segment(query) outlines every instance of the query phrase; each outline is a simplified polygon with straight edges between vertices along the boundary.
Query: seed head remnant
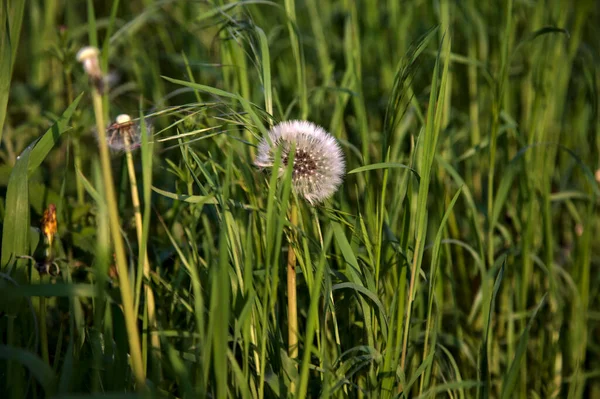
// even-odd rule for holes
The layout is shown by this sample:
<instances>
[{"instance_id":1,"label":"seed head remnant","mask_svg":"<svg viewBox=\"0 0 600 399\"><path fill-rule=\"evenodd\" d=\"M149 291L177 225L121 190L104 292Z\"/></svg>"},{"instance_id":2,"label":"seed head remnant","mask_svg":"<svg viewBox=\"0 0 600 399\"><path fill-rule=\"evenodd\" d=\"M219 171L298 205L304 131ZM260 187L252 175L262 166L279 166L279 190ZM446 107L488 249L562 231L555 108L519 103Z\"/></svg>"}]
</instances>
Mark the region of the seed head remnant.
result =
<instances>
[{"instance_id":1,"label":"seed head remnant","mask_svg":"<svg viewBox=\"0 0 600 399\"><path fill-rule=\"evenodd\" d=\"M44 212L41 224L41 229L44 235L48 241L49 246L52 247L53 240L55 235L57 231L57 227L56 206L53 204L49 204L47 209Z\"/></svg>"},{"instance_id":2,"label":"seed head remnant","mask_svg":"<svg viewBox=\"0 0 600 399\"><path fill-rule=\"evenodd\" d=\"M76 56L77 60L83 64L84 70L88 76L93 85L95 86L99 93L102 93L104 88L104 77L100 65L98 57L101 52L95 47L91 46L87 46L79 50Z\"/></svg>"},{"instance_id":3,"label":"seed head remnant","mask_svg":"<svg viewBox=\"0 0 600 399\"><path fill-rule=\"evenodd\" d=\"M130 151L139 148L141 145L142 133L142 129L140 125L132 120L130 116L126 114L122 114L116 117L115 122L109 125L106 130L106 138L108 146L115 151Z\"/></svg>"}]
</instances>

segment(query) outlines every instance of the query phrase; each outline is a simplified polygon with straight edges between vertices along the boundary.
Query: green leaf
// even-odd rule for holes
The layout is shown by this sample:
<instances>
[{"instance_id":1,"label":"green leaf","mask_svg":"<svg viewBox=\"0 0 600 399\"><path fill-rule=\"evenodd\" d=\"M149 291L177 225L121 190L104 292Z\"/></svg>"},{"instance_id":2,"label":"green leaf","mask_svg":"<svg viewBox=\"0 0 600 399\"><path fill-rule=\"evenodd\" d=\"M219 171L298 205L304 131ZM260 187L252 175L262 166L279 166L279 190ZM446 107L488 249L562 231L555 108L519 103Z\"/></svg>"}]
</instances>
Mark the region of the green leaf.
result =
<instances>
[{"instance_id":1,"label":"green leaf","mask_svg":"<svg viewBox=\"0 0 600 399\"><path fill-rule=\"evenodd\" d=\"M418 173L415 169L403 164L390 162L384 162L378 163L371 164L356 168L348 172L347 174L352 174L367 171L381 169L396 168L400 168L409 169L416 177L418 182L420 182L420 177Z\"/></svg>"},{"instance_id":2,"label":"green leaf","mask_svg":"<svg viewBox=\"0 0 600 399\"><path fill-rule=\"evenodd\" d=\"M89 284L54 283L48 283L46 284L24 285L16 287L8 286L4 287L2 291L4 297L12 298L19 297L94 297L98 294L97 289L93 285Z\"/></svg>"},{"instance_id":3,"label":"green leaf","mask_svg":"<svg viewBox=\"0 0 600 399\"><path fill-rule=\"evenodd\" d=\"M81 93L56 121L51 128L47 130L40 140L37 141L31 153L28 169L28 175L31 176L32 174L44 160L48 154L57 143L61 135L71 128L67 126L82 97L83 93Z\"/></svg>"},{"instance_id":4,"label":"green leaf","mask_svg":"<svg viewBox=\"0 0 600 399\"><path fill-rule=\"evenodd\" d=\"M44 389L46 396L53 394L56 387L56 375L49 365L36 355L26 350L5 345L0 345L0 359L15 361L26 367L29 371Z\"/></svg>"},{"instance_id":5,"label":"green leaf","mask_svg":"<svg viewBox=\"0 0 600 399\"><path fill-rule=\"evenodd\" d=\"M508 372L504 377L501 399L506 399L513 398L512 394L518 380L520 364L526 352L529 335L533 322L541 308L545 303L548 294L544 294L529 320L527 325L520 338L516 349L515 356L511 364Z\"/></svg>"},{"instance_id":6,"label":"green leaf","mask_svg":"<svg viewBox=\"0 0 600 399\"><path fill-rule=\"evenodd\" d=\"M357 292L362 294L368 298L379 308L382 318L387 326L387 319L385 313L385 308L377 296L372 292L363 286L351 282L342 283L336 284L331 287L332 292L336 290L347 288L351 289Z\"/></svg>"},{"instance_id":7,"label":"green leaf","mask_svg":"<svg viewBox=\"0 0 600 399\"><path fill-rule=\"evenodd\" d=\"M104 393L82 394L60 395L51 398L53 399L113 399L129 399L142 398L141 394L131 393L115 392L113 393Z\"/></svg>"},{"instance_id":8,"label":"green leaf","mask_svg":"<svg viewBox=\"0 0 600 399\"><path fill-rule=\"evenodd\" d=\"M28 179L28 167L30 155L32 148L30 145L17 159L17 161L11 172L6 197L6 209L12 210L6 213L3 226L2 243L2 253L0 261L0 265L3 269L17 256L29 255L29 235L30 217Z\"/></svg>"},{"instance_id":9,"label":"green leaf","mask_svg":"<svg viewBox=\"0 0 600 399\"><path fill-rule=\"evenodd\" d=\"M21 29L24 11L25 0L12 0L9 2L3 1L0 7L0 143L2 136L3 128L6 116L12 73L16 56Z\"/></svg>"},{"instance_id":10,"label":"green leaf","mask_svg":"<svg viewBox=\"0 0 600 399\"><path fill-rule=\"evenodd\" d=\"M489 297L489 304L483 309L488 311L484 316L484 320L483 337L479 355L479 363L478 367L479 379L483 381L483 385L479 386L477 398L488 398L490 394L490 377L488 359L488 349L489 335L493 312L495 305L497 295L503 278L506 260L504 259L497 276L494 285L491 297Z\"/></svg>"},{"instance_id":11,"label":"green leaf","mask_svg":"<svg viewBox=\"0 0 600 399\"><path fill-rule=\"evenodd\" d=\"M10 174L6 197L6 208L11 210L7 215L4 221L2 244L2 255L0 261L0 265L3 269L15 256L29 255L29 234L30 218L28 178L40 165L63 133L68 130L67 124L71 117L81 98L81 94L67 109L49 130L44 134L40 140L26 148L18 158Z\"/></svg>"},{"instance_id":12,"label":"green leaf","mask_svg":"<svg viewBox=\"0 0 600 399\"><path fill-rule=\"evenodd\" d=\"M183 195L177 194L160 189L152 185L152 190L157 193L169 198L190 203L199 204L205 204L207 203L212 204L216 204L217 200L212 196L188 195Z\"/></svg>"}]
</instances>

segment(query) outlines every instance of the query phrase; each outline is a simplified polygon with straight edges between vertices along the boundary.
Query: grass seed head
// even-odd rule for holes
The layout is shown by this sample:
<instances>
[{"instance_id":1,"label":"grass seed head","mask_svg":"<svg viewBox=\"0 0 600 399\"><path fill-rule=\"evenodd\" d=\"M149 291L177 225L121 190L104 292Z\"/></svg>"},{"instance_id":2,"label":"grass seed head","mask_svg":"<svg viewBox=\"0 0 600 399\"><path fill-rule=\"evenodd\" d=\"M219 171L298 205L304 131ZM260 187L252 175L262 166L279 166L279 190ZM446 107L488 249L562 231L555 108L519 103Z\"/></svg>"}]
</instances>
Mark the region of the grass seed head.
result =
<instances>
[{"instance_id":1,"label":"grass seed head","mask_svg":"<svg viewBox=\"0 0 600 399\"><path fill-rule=\"evenodd\" d=\"M309 121L292 120L278 124L269 131L269 140L263 137L258 146L258 153L254 163L260 168L273 167L276 150L281 149L282 164L278 172L279 176L283 176L287 167L291 149L295 145L294 163L292 174L292 185L297 194L303 197L312 205L322 202L333 195L341 184L345 170L345 162L343 153L336 139L321 127Z\"/></svg>"}]
</instances>

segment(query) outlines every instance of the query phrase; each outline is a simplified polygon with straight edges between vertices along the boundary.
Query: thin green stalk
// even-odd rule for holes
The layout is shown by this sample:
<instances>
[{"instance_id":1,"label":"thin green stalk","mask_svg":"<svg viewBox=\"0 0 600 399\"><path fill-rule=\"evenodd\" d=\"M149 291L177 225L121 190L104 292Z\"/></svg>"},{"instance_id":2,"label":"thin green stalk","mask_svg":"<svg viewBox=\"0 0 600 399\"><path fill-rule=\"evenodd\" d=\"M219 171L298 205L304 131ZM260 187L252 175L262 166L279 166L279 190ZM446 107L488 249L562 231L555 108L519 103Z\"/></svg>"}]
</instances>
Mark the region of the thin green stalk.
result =
<instances>
[{"instance_id":1,"label":"thin green stalk","mask_svg":"<svg viewBox=\"0 0 600 399\"><path fill-rule=\"evenodd\" d=\"M297 89L299 93L299 99L301 119L306 119L308 115L308 99L306 85L306 81L304 65L304 57L302 48L300 44L298 35L296 31L296 21L295 0L285 0L284 2L288 20L288 27L292 49L296 67Z\"/></svg>"},{"instance_id":2,"label":"thin green stalk","mask_svg":"<svg viewBox=\"0 0 600 399\"><path fill-rule=\"evenodd\" d=\"M75 170L82 170L81 151L81 147L80 143L79 138L72 138L73 149L74 161ZM81 205L85 203L85 194L83 182L81 181L81 177L79 173L75 173L76 179L75 183L76 183L77 202Z\"/></svg>"},{"instance_id":3,"label":"thin green stalk","mask_svg":"<svg viewBox=\"0 0 600 399\"><path fill-rule=\"evenodd\" d=\"M450 44L443 49L444 65L441 80L438 76L439 70L439 57L434 68L432 84L432 90L430 94L427 122L423 132L425 136L423 140L423 160L420 172L421 178L418 195L417 212L415 219L416 239L411 267L408 300L406 306L406 315L403 338L401 361L400 366L406 372L406 360L408 345L408 341L413 303L415 299L419 281L416 277L420 274L427 230L427 203L432 167L435 156L436 149L442 123L443 106L447 84L449 65Z\"/></svg>"},{"instance_id":4,"label":"thin green stalk","mask_svg":"<svg viewBox=\"0 0 600 399\"><path fill-rule=\"evenodd\" d=\"M46 317L47 319L46 312L47 300L45 296L41 296L39 302L39 316L40 324L39 322L40 330L40 339L42 358L46 364L50 364L49 358L48 341L47 328ZM44 279L40 279L40 283L43 283Z\"/></svg>"},{"instance_id":5,"label":"thin green stalk","mask_svg":"<svg viewBox=\"0 0 600 399\"><path fill-rule=\"evenodd\" d=\"M145 390L145 374L143 369L139 333L137 327L133 301L132 288L130 284L124 246L120 232L120 224L109 153L106 137L102 103L102 96L94 85L92 89L93 106L95 114L101 165L103 173L103 180L105 188L106 201L108 209L110 228L114 246L117 270L119 275L119 285L121 293L122 305L128 337L132 368L136 381L138 390Z\"/></svg>"},{"instance_id":6,"label":"thin green stalk","mask_svg":"<svg viewBox=\"0 0 600 399\"><path fill-rule=\"evenodd\" d=\"M82 166L81 147L79 138L73 135L71 139L73 146L74 164L75 170L83 171ZM72 77L69 68L63 66L63 69L65 69L65 77L67 97L67 104L72 104L74 99L73 90ZM76 186L77 200L78 204L82 205L85 200L85 193L82 178L79 173L75 173L75 180Z\"/></svg>"},{"instance_id":7,"label":"thin green stalk","mask_svg":"<svg viewBox=\"0 0 600 399\"><path fill-rule=\"evenodd\" d=\"M321 295L320 295L325 269L326 258L325 251L329 246L332 238L332 229L326 232L326 244L322 251L321 258L317 266L314 283L310 295L310 306L307 318L307 324L305 336L305 346L302 361L300 377L300 383L296 397L301 398L307 397L308 383L309 363L311 355L311 349L314 335L318 328L319 321L318 310L318 306Z\"/></svg>"},{"instance_id":8,"label":"thin green stalk","mask_svg":"<svg viewBox=\"0 0 600 399\"><path fill-rule=\"evenodd\" d=\"M126 150L126 160L130 183L130 187L137 236L139 246L142 247L143 234L142 217L134 163L129 141L128 135L124 135ZM144 248L143 257L143 272L145 290L146 304L146 309L148 317L148 321L151 331L156 331L157 327L154 295L149 283L150 279L150 267L147 250L148 249ZM157 334L151 334L151 350L152 357L160 356L161 351L160 338ZM137 295L134 310L134 314L138 314L139 310L139 295ZM142 344L144 348L148 333L144 333L144 340ZM147 373L147 364L144 356L144 369ZM160 361L159 361L154 365L159 367Z\"/></svg>"},{"instance_id":9,"label":"thin green stalk","mask_svg":"<svg viewBox=\"0 0 600 399\"><path fill-rule=\"evenodd\" d=\"M295 229L298 224L298 212L295 200L291 205L290 214L290 221L291 227L290 240L288 250L287 273L288 315L288 351L289 357L293 360L298 359L298 332L297 299L297 292L296 285L297 281L296 268L296 255L294 250L294 246L296 242L296 238ZM295 391L295 384L293 380L289 388L291 392Z\"/></svg>"},{"instance_id":10,"label":"thin green stalk","mask_svg":"<svg viewBox=\"0 0 600 399\"><path fill-rule=\"evenodd\" d=\"M492 121L490 141L490 155L489 160L487 204L488 214L491 214L494 203L494 182L497 142L497 136L499 128L500 109L502 105L502 99L506 83L508 79L508 57L510 41L509 38L512 26L512 16L513 0L508 0L506 8L506 17L507 19L505 32L503 38L503 45L501 59L500 75L497 90L495 94L494 105L492 112ZM487 246L488 250L487 255L487 259L488 267L492 267L494 263L494 226L489 224L488 229Z\"/></svg>"}]
</instances>

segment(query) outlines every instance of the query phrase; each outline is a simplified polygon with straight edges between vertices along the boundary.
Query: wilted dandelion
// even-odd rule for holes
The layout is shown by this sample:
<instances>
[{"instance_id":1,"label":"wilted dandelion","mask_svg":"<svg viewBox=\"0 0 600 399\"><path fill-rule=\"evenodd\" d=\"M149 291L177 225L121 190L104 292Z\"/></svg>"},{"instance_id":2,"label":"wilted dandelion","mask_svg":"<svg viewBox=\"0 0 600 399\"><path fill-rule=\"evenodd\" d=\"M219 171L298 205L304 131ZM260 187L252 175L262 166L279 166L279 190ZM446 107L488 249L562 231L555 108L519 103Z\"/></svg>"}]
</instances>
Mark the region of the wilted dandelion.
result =
<instances>
[{"instance_id":1,"label":"wilted dandelion","mask_svg":"<svg viewBox=\"0 0 600 399\"><path fill-rule=\"evenodd\" d=\"M142 128L139 124L134 122L128 114L121 114L114 120L116 121L107 127L106 132L106 140L108 145L112 150L119 151L126 151L135 149L141 147L142 133Z\"/></svg>"},{"instance_id":2,"label":"wilted dandelion","mask_svg":"<svg viewBox=\"0 0 600 399\"><path fill-rule=\"evenodd\" d=\"M91 81L98 91L98 92L102 93L104 85L104 78L100 66L98 56L100 52L96 47L91 46L87 46L79 50L76 57L78 61L82 63L86 73L89 77Z\"/></svg>"},{"instance_id":3,"label":"wilted dandelion","mask_svg":"<svg viewBox=\"0 0 600 399\"><path fill-rule=\"evenodd\" d=\"M49 204L47 209L44 212L41 224L41 228L44 235L48 241L49 247L52 247L53 240L55 235L57 231L57 227L56 206L53 204Z\"/></svg>"},{"instance_id":4,"label":"wilted dandelion","mask_svg":"<svg viewBox=\"0 0 600 399\"><path fill-rule=\"evenodd\" d=\"M292 184L295 191L313 205L323 201L333 195L341 183L345 170L344 156L337 140L321 127L307 121L294 120L281 123L273 127L269 132L269 140L263 137L258 146L258 153L254 164L260 167L272 167L277 149L281 149L282 165L278 170L279 176L283 176L287 167L291 149L295 144L295 151L292 178Z\"/></svg>"}]
</instances>

